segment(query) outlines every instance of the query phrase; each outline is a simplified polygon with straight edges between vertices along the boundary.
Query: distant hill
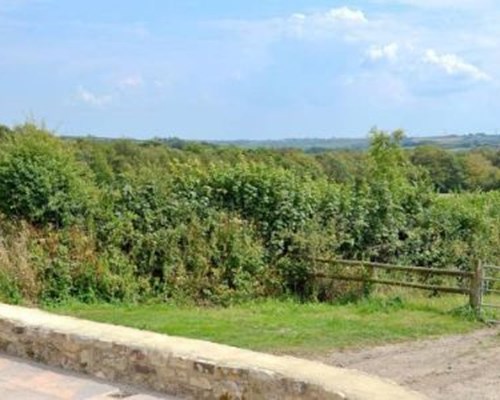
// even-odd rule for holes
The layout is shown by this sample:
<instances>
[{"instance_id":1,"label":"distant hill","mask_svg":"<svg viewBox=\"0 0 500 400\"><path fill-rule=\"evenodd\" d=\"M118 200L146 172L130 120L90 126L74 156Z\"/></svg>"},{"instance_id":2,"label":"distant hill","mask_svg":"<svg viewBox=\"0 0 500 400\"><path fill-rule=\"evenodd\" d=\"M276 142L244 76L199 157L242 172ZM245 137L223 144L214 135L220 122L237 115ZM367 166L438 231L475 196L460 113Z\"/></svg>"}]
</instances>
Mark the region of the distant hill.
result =
<instances>
[{"instance_id":1,"label":"distant hill","mask_svg":"<svg viewBox=\"0 0 500 400\"><path fill-rule=\"evenodd\" d=\"M271 149L300 149L310 153L318 153L331 150L363 150L368 148L370 141L369 137L359 138L295 138L275 140L187 140L176 137L165 137L159 138L157 137L149 140L129 138L125 139L135 142L142 143L161 143L173 148L183 149L187 147L192 148L201 145L219 147L235 147L247 149L256 149L260 148ZM425 145L431 145L451 150L466 150L483 147L500 148L500 135L490 135L482 133L475 133L464 135L451 135L420 137L410 137L404 138L402 144L404 148L412 148ZM104 137L92 136L62 136L62 138L71 140L80 139L87 137L97 141L106 141L121 140Z\"/></svg>"},{"instance_id":2,"label":"distant hill","mask_svg":"<svg viewBox=\"0 0 500 400\"><path fill-rule=\"evenodd\" d=\"M207 141L212 144L231 146L246 148L273 148L277 149L290 148L301 149L310 152L319 152L334 149L351 149L355 150L366 149L369 145L369 138L292 138L293 139L271 140L245 140L223 141ZM408 137L403 140L403 147L410 148L425 145L433 145L452 150L463 150L480 147L500 147L500 135L489 135L482 133L464 135L450 135L426 137Z\"/></svg>"}]
</instances>

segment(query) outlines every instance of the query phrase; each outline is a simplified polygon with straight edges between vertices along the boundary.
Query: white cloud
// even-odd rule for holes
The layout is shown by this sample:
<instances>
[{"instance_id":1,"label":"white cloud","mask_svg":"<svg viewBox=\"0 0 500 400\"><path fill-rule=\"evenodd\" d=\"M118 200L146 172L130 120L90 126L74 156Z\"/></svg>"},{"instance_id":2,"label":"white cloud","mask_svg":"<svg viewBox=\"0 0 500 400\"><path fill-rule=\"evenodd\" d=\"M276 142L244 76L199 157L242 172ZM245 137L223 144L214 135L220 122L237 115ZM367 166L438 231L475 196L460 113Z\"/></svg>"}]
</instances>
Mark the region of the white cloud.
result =
<instances>
[{"instance_id":1,"label":"white cloud","mask_svg":"<svg viewBox=\"0 0 500 400\"><path fill-rule=\"evenodd\" d=\"M271 21L270 27L275 29L280 34L289 35L300 38L322 38L334 35L350 34L368 24L368 20L364 13L360 10L347 7L339 7L320 12L304 14L305 13L295 13L284 19L276 19Z\"/></svg>"},{"instance_id":2,"label":"white cloud","mask_svg":"<svg viewBox=\"0 0 500 400\"><path fill-rule=\"evenodd\" d=\"M229 28L240 32L245 39L260 51L272 53L270 44L274 45L281 40L293 39L313 43L322 47L327 55L333 51L342 55L349 65L349 75L354 77L368 71L373 74L387 74L408 86L408 92L418 92L419 87L441 88L465 91L472 87L471 83L489 81L494 79L481 68L459 57L458 54L468 54L471 58L480 60L493 71L492 57L499 59L496 51L500 46L498 39L500 30L494 22L473 17L468 13L458 14L460 23L435 24L440 18L429 18L429 9L413 12L384 10L379 12L375 7L371 15L366 15L361 8L340 7L316 12L299 12L283 17L259 20L232 20ZM422 8L433 5L431 1L405 0L371 0L381 4L411 3ZM463 24L473 23L477 29L463 31ZM451 0L436 0L441 6L452 5ZM459 1L462 10L467 5L473 5L472 1ZM448 49L447 53L435 52L436 47ZM335 70L333 74L343 74L345 71ZM477 0L482 4L486 4L488 0Z\"/></svg>"},{"instance_id":3,"label":"white cloud","mask_svg":"<svg viewBox=\"0 0 500 400\"><path fill-rule=\"evenodd\" d=\"M219 20L213 21L212 25L241 35L244 40L262 47L269 45L284 38L288 38L322 40L333 37L342 38L356 38L369 28L370 21L362 10L345 6L336 8L326 9L322 11L305 13L301 12L293 13L287 16L255 20L235 19Z\"/></svg>"},{"instance_id":4,"label":"white cloud","mask_svg":"<svg viewBox=\"0 0 500 400\"><path fill-rule=\"evenodd\" d=\"M399 45L396 43L391 43L384 46L379 46L375 45L371 46L367 52L368 58L373 61L386 60L393 62L397 60L398 56L399 49Z\"/></svg>"},{"instance_id":5,"label":"white cloud","mask_svg":"<svg viewBox=\"0 0 500 400\"><path fill-rule=\"evenodd\" d=\"M330 10L324 14L324 17L330 20L335 21L347 21L351 22L362 23L367 22L367 19L365 15L361 10L353 9L343 6L345 7L335 8Z\"/></svg>"},{"instance_id":6,"label":"white cloud","mask_svg":"<svg viewBox=\"0 0 500 400\"><path fill-rule=\"evenodd\" d=\"M144 82L143 78L139 75L132 75L126 77L122 79L118 82L118 86L122 89L129 88L136 88L142 86Z\"/></svg>"},{"instance_id":7,"label":"white cloud","mask_svg":"<svg viewBox=\"0 0 500 400\"><path fill-rule=\"evenodd\" d=\"M305 21L307 19L307 15L306 15L302 13L295 13L291 15L290 19L293 20L300 22L301 21Z\"/></svg>"},{"instance_id":8,"label":"white cloud","mask_svg":"<svg viewBox=\"0 0 500 400\"><path fill-rule=\"evenodd\" d=\"M348 7L332 8L324 12L307 14L297 13L292 14L288 19L288 23L293 24L299 24L303 25L307 23L310 28L321 27L326 27L342 23L347 23L360 24L368 22L368 20L365 15L361 10L348 8Z\"/></svg>"},{"instance_id":9,"label":"white cloud","mask_svg":"<svg viewBox=\"0 0 500 400\"><path fill-rule=\"evenodd\" d=\"M101 107L111 103L112 99L112 95L97 95L87 90L82 87L79 87L77 93L77 98L81 101L92 106Z\"/></svg>"},{"instance_id":10,"label":"white cloud","mask_svg":"<svg viewBox=\"0 0 500 400\"><path fill-rule=\"evenodd\" d=\"M455 54L440 54L431 48L425 51L423 58L423 62L434 65L445 71L449 75L459 75L466 76L479 81L489 80L492 78L479 68L472 64L466 62Z\"/></svg>"}]
</instances>

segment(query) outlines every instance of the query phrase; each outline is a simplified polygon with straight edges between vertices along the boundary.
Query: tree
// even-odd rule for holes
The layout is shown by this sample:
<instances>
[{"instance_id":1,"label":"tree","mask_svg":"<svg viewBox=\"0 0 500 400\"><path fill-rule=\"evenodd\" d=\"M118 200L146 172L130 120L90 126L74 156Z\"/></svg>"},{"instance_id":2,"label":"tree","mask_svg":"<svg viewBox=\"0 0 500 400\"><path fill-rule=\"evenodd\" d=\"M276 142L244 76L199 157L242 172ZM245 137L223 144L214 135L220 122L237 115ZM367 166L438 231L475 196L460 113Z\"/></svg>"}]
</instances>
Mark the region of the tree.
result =
<instances>
[{"instance_id":1,"label":"tree","mask_svg":"<svg viewBox=\"0 0 500 400\"><path fill-rule=\"evenodd\" d=\"M466 154L463 160L466 173L466 181L468 189L477 190L481 189L484 190L492 190L500 188L500 169L496 168L484 155L479 152L471 152Z\"/></svg>"},{"instance_id":2,"label":"tree","mask_svg":"<svg viewBox=\"0 0 500 400\"><path fill-rule=\"evenodd\" d=\"M411 159L412 163L423 168L428 171L431 180L438 191L444 193L458 191L462 189L465 185L464 178L464 170L463 166L459 161L457 157L452 153L443 149L431 145L421 146L416 148L411 155Z\"/></svg>"}]
</instances>

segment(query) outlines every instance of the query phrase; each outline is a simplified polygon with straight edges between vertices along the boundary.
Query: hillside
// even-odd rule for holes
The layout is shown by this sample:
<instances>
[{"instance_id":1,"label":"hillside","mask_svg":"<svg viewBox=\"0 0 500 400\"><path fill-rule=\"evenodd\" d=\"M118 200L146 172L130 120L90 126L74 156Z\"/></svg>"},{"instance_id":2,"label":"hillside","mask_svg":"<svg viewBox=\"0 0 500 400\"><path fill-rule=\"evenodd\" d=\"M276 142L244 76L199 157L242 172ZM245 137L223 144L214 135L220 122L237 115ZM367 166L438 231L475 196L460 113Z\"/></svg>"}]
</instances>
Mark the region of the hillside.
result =
<instances>
[{"instance_id":1,"label":"hillside","mask_svg":"<svg viewBox=\"0 0 500 400\"><path fill-rule=\"evenodd\" d=\"M211 143L221 145L227 145L245 148L272 148L276 149L285 148L292 148L301 149L311 152L320 152L324 150L337 149L368 149L370 142L369 138L333 138L296 138L276 140L245 140L223 141L208 141ZM481 133L464 135L452 135L421 137L411 137L405 138L402 142L402 146L406 148L412 148L424 145L433 145L452 150L461 150L470 149L487 146L494 147L500 147L500 135L488 135Z\"/></svg>"}]
</instances>

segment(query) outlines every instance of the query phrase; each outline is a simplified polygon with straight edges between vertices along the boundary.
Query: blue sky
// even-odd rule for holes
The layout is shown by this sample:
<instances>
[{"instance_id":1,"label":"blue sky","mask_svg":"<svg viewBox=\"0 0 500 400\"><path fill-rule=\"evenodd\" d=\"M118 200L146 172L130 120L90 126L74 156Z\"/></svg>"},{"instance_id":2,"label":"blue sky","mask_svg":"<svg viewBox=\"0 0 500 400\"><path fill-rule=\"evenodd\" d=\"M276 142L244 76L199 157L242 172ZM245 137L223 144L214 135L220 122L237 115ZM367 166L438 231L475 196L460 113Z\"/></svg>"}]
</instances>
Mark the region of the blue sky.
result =
<instances>
[{"instance_id":1,"label":"blue sky","mask_svg":"<svg viewBox=\"0 0 500 400\"><path fill-rule=\"evenodd\" d=\"M12 125L34 117L61 134L88 134L117 137L177 136L192 139L274 139L290 137L364 137L373 125L388 130L402 127L410 134L420 136L446 133L495 132L499 129L500 29L500 8L494 0L378 0L349 1L299 0L86 0L0 0L0 123Z\"/></svg>"}]
</instances>

